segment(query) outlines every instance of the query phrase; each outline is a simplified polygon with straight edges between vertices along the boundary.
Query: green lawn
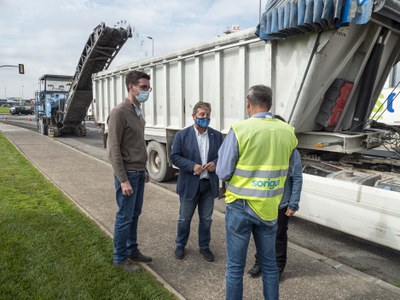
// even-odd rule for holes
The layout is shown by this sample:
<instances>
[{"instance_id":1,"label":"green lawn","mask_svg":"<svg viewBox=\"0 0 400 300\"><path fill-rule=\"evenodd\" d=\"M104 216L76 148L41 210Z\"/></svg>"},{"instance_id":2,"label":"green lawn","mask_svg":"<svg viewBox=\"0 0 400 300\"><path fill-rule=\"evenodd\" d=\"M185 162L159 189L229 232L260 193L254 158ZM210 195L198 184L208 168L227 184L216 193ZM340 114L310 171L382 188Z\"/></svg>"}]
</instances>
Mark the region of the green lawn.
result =
<instances>
[{"instance_id":1,"label":"green lawn","mask_svg":"<svg viewBox=\"0 0 400 300\"><path fill-rule=\"evenodd\" d=\"M156 279L144 270L138 273L130 273L114 267L112 255L112 240L97 227L95 223L82 214L66 196L43 177L14 147L0 132L0 299L175 299Z\"/></svg>"},{"instance_id":2,"label":"green lawn","mask_svg":"<svg viewBox=\"0 0 400 300\"><path fill-rule=\"evenodd\" d=\"M0 113L9 113L10 112L10 108L8 107L0 107Z\"/></svg>"}]
</instances>

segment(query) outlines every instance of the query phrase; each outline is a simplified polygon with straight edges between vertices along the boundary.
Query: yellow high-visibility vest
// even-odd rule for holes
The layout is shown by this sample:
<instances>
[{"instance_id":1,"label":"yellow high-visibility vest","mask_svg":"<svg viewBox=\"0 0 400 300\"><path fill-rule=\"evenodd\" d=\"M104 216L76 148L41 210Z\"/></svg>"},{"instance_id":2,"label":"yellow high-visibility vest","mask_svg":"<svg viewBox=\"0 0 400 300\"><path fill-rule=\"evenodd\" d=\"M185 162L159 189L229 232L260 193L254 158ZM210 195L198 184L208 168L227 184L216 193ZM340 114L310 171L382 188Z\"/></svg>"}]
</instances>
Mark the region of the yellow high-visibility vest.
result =
<instances>
[{"instance_id":1,"label":"yellow high-visibility vest","mask_svg":"<svg viewBox=\"0 0 400 300\"><path fill-rule=\"evenodd\" d=\"M279 204L281 200L288 170L290 157L294 149L297 145L297 141L293 127L277 119L269 118L251 118L238 122L232 126L238 142L239 157L234 174L230 180L225 194L227 204L238 199L244 199L260 218L267 221L271 221L277 218Z\"/></svg>"}]
</instances>

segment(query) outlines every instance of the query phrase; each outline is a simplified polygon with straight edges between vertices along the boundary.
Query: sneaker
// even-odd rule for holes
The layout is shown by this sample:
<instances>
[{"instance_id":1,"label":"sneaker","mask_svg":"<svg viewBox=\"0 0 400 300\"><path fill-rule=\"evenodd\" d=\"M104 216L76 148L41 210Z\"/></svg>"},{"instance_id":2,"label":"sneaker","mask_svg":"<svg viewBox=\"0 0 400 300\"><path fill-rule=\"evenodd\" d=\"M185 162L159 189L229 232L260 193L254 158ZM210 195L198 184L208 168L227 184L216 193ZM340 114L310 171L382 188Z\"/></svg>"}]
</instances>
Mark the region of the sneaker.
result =
<instances>
[{"instance_id":1,"label":"sneaker","mask_svg":"<svg viewBox=\"0 0 400 300\"><path fill-rule=\"evenodd\" d=\"M128 258L124 260L121 262L117 262L119 263L114 262L114 265L117 267L130 272L138 272L142 269L140 267L136 265L131 261Z\"/></svg>"},{"instance_id":2,"label":"sneaker","mask_svg":"<svg viewBox=\"0 0 400 300\"><path fill-rule=\"evenodd\" d=\"M261 269L258 263L255 263L253 267L248 271L248 273L252 278L256 278L260 276L261 274Z\"/></svg>"},{"instance_id":3,"label":"sneaker","mask_svg":"<svg viewBox=\"0 0 400 300\"><path fill-rule=\"evenodd\" d=\"M184 246L177 246L175 250L174 254L177 259L183 259L185 255L185 250Z\"/></svg>"},{"instance_id":4,"label":"sneaker","mask_svg":"<svg viewBox=\"0 0 400 300\"><path fill-rule=\"evenodd\" d=\"M143 255L140 251L141 250L137 250L136 252L129 254L128 258L129 257L132 260L138 262L142 262L147 263L152 262L152 258L148 256Z\"/></svg>"},{"instance_id":5,"label":"sneaker","mask_svg":"<svg viewBox=\"0 0 400 300\"><path fill-rule=\"evenodd\" d=\"M211 252L209 248L204 248L206 249L200 249L200 252L203 256L205 260L210 262L214 261L214 256L212 252Z\"/></svg>"}]
</instances>

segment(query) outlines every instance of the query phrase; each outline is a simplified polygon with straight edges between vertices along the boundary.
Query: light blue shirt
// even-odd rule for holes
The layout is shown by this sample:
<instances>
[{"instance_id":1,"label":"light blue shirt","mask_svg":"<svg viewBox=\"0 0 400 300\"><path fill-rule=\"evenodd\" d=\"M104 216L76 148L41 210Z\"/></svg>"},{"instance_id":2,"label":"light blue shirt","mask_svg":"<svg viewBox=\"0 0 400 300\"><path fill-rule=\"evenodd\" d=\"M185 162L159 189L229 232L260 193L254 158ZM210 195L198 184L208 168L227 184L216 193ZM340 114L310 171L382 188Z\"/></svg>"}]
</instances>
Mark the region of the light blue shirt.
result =
<instances>
[{"instance_id":1,"label":"light blue shirt","mask_svg":"<svg viewBox=\"0 0 400 300\"><path fill-rule=\"evenodd\" d=\"M134 104L133 102L132 104L135 110L138 117L140 117L142 113L142 109Z\"/></svg>"},{"instance_id":2,"label":"light blue shirt","mask_svg":"<svg viewBox=\"0 0 400 300\"><path fill-rule=\"evenodd\" d=\"M203 167L208 162L209 142L208 132L207 128L204 133L200 133L196 128L193 124L193 126L197 139L202 165ZM200 175L200 179L208 179L209 177L208 170L204 170Z\"/></svg>"},{"instance_id":3,"label":"light blue shirt","mask_svg":"<svg viewBox=\"0 0 400 300\"><path fill-rule=\"evenodd\" d=\"M223 142L218 152L218 163L216 169L216 173L220 180L225 181L229 181L233 175L236 168L237 163L239 159L239 153L238 142L235 134L232 128L228 133ZM271 221L266 221L261 219L245 201L245 209L247 213L256 218L262 222L267 225L272 226L277 222L277 220ZM251 118L273 118L274 116L269 112L263 112L252 115ZM294 167L294 159L290 158L290 164L289 169Z\"/></svg>"}]
</instances>

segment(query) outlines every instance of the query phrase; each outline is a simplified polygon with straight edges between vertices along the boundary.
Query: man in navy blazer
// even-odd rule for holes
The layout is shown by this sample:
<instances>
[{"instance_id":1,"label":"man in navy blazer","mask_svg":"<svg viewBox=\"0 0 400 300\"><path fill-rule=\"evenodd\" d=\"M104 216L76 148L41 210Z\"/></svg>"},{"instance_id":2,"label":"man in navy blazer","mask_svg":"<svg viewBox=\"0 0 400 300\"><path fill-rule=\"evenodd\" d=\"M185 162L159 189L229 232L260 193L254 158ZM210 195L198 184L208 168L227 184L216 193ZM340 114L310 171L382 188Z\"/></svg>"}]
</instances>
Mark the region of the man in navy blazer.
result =
<instances>
[{"instance_id":1,"label":"man in navy blazer","mask_svg":"<svg viewBox=\"0 0 400 300\"><path fill-rule=\"evenodd\" d=\"M222 143L222 134L218 131L209 127L211 110L210 104L205 102L199 102L194 106L192 115L195 125L184 128L175 135L172 147L171 158L172 163L179 168L179 175L176 190L180 198L180 205L175 254L175 258L182 259L185 255L185 247L189 238L191 221L195 211L198 206L199 222L199 226L198 231L200 252L207 261L214 261L214 256L209 247L211 236L211 228L214 200L219 194L219 180L215 172L218 156L218 150Z\"/></svg>"}]
</instances>

